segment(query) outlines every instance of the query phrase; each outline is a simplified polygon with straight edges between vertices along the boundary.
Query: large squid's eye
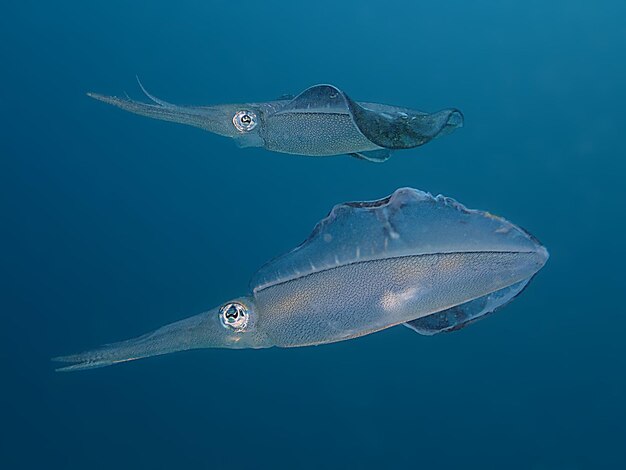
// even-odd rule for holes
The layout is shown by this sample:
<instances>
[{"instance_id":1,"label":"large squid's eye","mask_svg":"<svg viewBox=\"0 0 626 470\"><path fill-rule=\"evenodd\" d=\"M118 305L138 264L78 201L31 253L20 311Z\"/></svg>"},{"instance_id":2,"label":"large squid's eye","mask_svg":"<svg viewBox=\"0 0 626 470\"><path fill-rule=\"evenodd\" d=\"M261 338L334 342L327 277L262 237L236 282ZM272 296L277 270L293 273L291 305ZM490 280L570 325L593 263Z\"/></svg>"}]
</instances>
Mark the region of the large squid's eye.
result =
<instances>
[{"instance_id":1,"label":"large squid's eye","mask_svg":"<svg viewBox=\"0 0 626 470\"><path fill-rule=\"evenodd\" d=\"M233 123L236 128L241 132L246 132L250 131L256 127L257 123L257 116L251 111L243 110L236 113L233 118Z\"/></svg>"},{"instance_id":2,"label":"large squid's eye","mask_svg":"<svg viewBox=\"0 0 626 470\"><path fill-rule=\"evenodd\" d=\"M233 303L228 303L219 308L219 312L220 320L226 328L234 329L236 331L243 331L247 326L249 318L249 312L245 305L237 302L231 302Z\"/></svg>"}]
</instances>

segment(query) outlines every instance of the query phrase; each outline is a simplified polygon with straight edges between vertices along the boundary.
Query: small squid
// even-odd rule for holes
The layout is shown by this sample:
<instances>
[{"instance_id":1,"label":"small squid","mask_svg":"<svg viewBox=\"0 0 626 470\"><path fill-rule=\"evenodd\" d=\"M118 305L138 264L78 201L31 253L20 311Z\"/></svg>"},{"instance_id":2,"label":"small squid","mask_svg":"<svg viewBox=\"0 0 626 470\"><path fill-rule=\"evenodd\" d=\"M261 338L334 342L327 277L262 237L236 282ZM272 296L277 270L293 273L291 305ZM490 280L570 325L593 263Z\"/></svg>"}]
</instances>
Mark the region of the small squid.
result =
<instances>
[{"instance_id":1,"label":"small squid","mask_svg":"<svg viewBox=\"0 0 626 470\"><path fill-rule=\"evenodd\" d=\"M328 156L346 154L369 161L382 162L388 159L392 150L409 149L420 146L463 125L463 115L458 109L447 109L431 114L405 108L381 104L355 101L342 91L331 85L318 85L310 87L295 97L284 97L270 102L219 105L211 106L180 106L171 104L152 95L139 83L143 91L153 104L94 93L87 93L90 97L143 116L195 126L216 134L232 138L241 147L262 147L270 151L309 156Z\"/></svg>"}]
</instances>

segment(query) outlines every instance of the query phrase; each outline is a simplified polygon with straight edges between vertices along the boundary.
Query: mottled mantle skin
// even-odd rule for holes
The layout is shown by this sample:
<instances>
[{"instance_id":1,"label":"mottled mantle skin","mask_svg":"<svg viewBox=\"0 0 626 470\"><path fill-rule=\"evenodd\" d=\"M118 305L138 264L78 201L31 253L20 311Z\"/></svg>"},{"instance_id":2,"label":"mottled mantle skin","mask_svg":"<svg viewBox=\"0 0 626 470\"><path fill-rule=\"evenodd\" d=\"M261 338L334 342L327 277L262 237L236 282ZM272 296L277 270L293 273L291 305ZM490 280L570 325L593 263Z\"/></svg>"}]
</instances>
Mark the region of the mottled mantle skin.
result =
<instances>
[{"instance_id":1,"label":"mottled mantle skin","mask_svg":"<svg viewBox=\"0 0 626 470\"><path fill-rule=\"evenodd\" d=\"M326 156L348 154L361 159L377 162L386 161L392 150L413 148L424 144L441 135L448 134L463 124L463 116L459 110L447 109L431 114L400 107L364 102L356 102L339 89L331 85L315 85L294 98L256 103L231 104L210 106L182 106L174 105L152 96L142 87L143 92L155 103L151 104L93 93L87 94L94 98L131 112L161 120L170 121L198 127L213 133L232 138L242 147L263 147L274 152L311 156Z\"/></svg>"},{"instance_id":2,"label":"mottled mantle skin","mask_svg":"<svg viewBox=\"0 0 626 470\"><path fill-rule=\"evenodd\" d=\"M316 226L309 238L297 248L263 266L252 279L249 294L211 310L166 326L140 337L79 354L56 359L69 364L60 370L75 370L100 367L144 357L197 348L252 348L309 346L351 339L401 324L427 335L458 329L496 310L517 296L547 261L548 252L531 234L505 220L485 212L469 210L451 199L405 188L379 201L340 204Z\"/></svg>"}]
</instances>

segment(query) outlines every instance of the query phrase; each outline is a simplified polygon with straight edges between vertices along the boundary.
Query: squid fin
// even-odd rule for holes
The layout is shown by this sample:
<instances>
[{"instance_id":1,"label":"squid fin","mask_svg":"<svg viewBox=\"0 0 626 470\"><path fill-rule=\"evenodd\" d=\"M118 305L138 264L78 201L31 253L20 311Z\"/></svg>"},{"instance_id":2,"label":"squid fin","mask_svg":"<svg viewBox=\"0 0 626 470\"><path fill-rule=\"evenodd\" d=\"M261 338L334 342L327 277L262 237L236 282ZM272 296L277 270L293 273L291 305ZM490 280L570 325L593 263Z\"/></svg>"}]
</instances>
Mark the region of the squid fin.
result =
<instances>
[{"instance_id":1,"label":"squid fin","mask_svg":"<svg viewBox=\"0 0 626 470\"><path fill-rule=\"evenodd\" d=\"M350 153L351 156L359 159L378 163L385 162L390 156L390 150L386 149L379 149L381 150L366 151L362 152Z\"/></svg>"},{"instance_id":2,"label":"squid fin","mask_svg":"<svg viewBox=\"0 0 626 470\"><path fill-rule=\"evenodd\" d=\"M525 289L531 279L529 278L522 281L479 298L409 322L404 323L404 325L423 335L433 335L442 332L449 332L456 331L493 313L510 302Z\"/></svg>"}]
</instances>

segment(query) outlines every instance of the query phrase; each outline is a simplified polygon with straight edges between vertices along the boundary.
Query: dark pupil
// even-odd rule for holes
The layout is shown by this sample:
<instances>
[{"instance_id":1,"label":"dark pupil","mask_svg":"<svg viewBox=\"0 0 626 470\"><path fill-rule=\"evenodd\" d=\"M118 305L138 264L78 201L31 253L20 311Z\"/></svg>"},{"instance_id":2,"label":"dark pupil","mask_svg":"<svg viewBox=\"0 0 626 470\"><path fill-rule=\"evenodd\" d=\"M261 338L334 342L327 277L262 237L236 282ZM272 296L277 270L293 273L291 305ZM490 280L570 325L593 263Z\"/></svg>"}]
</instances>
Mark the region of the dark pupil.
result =
<instances>
[{"instance_id":1,"label":"dark pupil","mask_svg":"<svg viewBox=\"0 0 626 470\"><path fill-rule=\"evenodd\" d=\"M238 317L238 313L239 313L236 307L232 307L228 309L225 315L227 319L235 319Z\"/></svg>"},{"instance_id":2,"label":"dark pupil","mask_svg":"<svg viewBox=\"0 0 626 470\"><path fill-rule=\"evenodd\" d=\"M249 124L251 121L251 119L249 115L244 115L243 117L242 115L241 121L246 124Z\"/></svg>"}]
</instances>

